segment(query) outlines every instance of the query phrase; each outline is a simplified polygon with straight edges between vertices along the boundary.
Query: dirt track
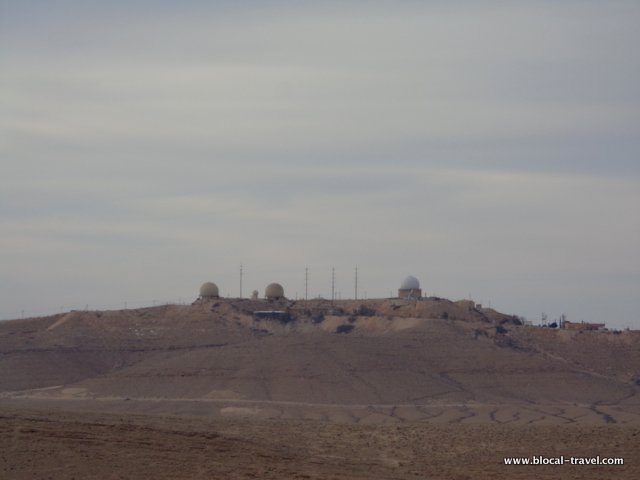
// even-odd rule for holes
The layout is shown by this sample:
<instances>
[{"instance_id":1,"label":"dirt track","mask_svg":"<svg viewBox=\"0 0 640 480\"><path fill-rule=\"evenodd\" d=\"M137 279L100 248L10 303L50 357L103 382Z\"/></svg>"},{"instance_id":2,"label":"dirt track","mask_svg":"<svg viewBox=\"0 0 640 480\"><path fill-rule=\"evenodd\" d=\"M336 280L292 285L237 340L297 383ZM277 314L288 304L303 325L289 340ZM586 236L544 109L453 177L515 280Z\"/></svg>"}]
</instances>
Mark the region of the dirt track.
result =
<instances>
[{"instance_id":1,"label":"dirt track","mask_svg":"<svg viewBox=\"0 0 640 480\"><path fill-rule=\"evenodd\" d=\"M73 390L75 394L60 394L60 390L46 389L39 391L0 395L0 406L19 408L26 407L39 409L70 410L78 412L98 412L126 414L152 413L156 415L184 415L213 418L256 419L287 419L320 420L336 423L375 424L397 424L415 422L428 422L435 425L465 424L528 425L569 425L576 424L584 426L617 425L638 427L640 423L640 408L634 405L621 406L615 405L529 404L473 404L457 403L384 405L380 404L355 404L347 405L284 401L207 398L173 398L83 397L79 389L61 389Z\"/></svg>"}]
</instances>

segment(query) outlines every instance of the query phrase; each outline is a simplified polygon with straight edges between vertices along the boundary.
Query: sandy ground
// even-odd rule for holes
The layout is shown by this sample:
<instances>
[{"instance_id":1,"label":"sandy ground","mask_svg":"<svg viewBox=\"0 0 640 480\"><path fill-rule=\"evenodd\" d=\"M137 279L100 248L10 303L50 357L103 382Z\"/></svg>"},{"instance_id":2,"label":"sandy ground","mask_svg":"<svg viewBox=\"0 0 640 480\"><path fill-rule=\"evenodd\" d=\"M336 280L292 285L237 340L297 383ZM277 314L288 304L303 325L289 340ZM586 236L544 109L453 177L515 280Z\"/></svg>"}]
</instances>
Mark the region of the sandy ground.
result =
<instances>
[{"instance_id":1,"label":"sandy ground","mask_svg":"<svg viewBox=\"0 0 640 480\"><path fill-rule=\"evenodd\" d=\"M0 322L0 480L9 479L448 479L640 479L640 332L573 332L521 327L511 317L462 303L429 298L421 302L373 301L366 303L286 302L278 306L241 300L107 312L71 312L50 317ZM505 465L505 457L548 458L565 457L566 465ZM254 318L253 310L289 308L294 321ZM624 465L570 465L570 458L597 458L622 457ZM350 326L348 335L337 331Z\"/></svg>"},{"instance_id":2,"label":"sandy ground","mask_svg":"<svg viewBox=\"0 0 640 480\"><path fill-rule=\"evenodd\" d=\"M628 426L453 424L436 424L421 422L370 425L309 420L279 419L213 418L148 415L123 415L52 410L27 410L1 406L0 411L0 477L10 479L240 479L541 479L640 479L640 429ZM522 466L504 465L504 457L529 457L533 455L576 457L622 457L626 463L621 466L568 465Z\"/></svg>"}]
</instances>

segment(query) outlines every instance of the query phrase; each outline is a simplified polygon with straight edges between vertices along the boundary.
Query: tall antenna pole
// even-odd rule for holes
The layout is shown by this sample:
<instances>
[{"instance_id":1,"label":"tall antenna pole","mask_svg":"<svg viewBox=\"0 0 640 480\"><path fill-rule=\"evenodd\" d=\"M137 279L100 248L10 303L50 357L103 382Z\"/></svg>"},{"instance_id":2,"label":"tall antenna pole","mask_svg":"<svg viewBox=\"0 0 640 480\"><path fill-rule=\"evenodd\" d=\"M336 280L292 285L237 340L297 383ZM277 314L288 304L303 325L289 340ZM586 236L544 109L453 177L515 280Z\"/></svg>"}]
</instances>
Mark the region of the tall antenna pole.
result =
<instances>
[{"instance_id":1,"label":"tall antenna pole","mask_svg":"<svg viewBox=\"0 0 640 480\"><path fill-rule=\"evenodd\" d=\"M305 267L305 300L308 300L308 267Z\"/></svg>"},{"instance_id":2,"label":"tall antenna pole","mask_svg":"<svg viewBox=\"0 0 640 480\"><path fill-rule=\"evenodd\" d=\"M358 268L356 265L355 270L355 300L359 299L358 298Z\"/></svg>"},{"instance_id":3,"label":"tall antenna pole","mask_svg":"<svg viewBox=\"0 0 640 480\"><path fill-rule=\"evenodd\" d=\"M239 284L240 294L240 298L242 298L242 292L243 268L242 264L240 264L240 280Z\"/></svg>"},{"instance_id":4,"label":"tall antenna pole","mask_svg":"<svg viewBox=\"0 0 640 480\"><path fill-rule=\"evenodd\" d=\"M332 267L332 292L331 296L332 302L332 304L335 298L335 269L336 268Z\"/></svg>"}]
</instances>

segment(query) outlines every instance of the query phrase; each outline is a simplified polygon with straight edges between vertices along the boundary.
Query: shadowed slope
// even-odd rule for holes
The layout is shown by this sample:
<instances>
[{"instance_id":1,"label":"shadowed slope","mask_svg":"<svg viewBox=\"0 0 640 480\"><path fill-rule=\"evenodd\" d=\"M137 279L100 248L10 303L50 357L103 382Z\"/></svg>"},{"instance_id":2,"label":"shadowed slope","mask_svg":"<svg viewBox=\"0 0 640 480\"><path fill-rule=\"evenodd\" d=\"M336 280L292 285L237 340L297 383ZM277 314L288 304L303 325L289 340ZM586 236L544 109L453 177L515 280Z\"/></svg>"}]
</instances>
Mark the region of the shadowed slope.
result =
<instances>
[{"instance_id":1,"label":"shadowed slope","mask_svg":"<svg viewBox=\"0 0 640 480\"><path fill-rule=\"evenodd\" d=\"M623 344L629 349L638 351L638 336L628 333L606 341L612 334L588 333L564 339L565 332L519 327L515 318L492 311L484 312L465 302L450 302L439 299L420 302L354 301L337 302L332 306L321 302L273 303L223 300L187 306L169 306L118 312L76 312L36 320L5 322L0 325L0 386L5 392L50 387L47 391L19 394L41 398L125 398L162 400L224 400L342 405L408 405L575 404L584 405L637 403L635 375L640 366L638 355L625 364L613 362L605 369L601 359L620 358L609 351ZM270 310L288 311L283 319L256 318L251 312ZM592 350L592 357L585 355L585 341Z\"/></svg>"}]
</instances>

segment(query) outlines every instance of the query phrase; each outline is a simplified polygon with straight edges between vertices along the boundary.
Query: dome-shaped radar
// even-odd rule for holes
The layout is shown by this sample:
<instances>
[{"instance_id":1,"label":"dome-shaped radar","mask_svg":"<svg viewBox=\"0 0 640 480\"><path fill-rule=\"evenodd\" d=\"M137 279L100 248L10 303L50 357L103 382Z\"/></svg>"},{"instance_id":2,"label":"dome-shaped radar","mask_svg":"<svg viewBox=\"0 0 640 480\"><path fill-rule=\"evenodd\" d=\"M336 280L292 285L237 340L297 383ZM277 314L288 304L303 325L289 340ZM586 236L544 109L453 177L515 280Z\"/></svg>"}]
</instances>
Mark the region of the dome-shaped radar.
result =
<instances>
[{"instance_id":1,"label":"dome-shaped radar","mask_svg":"<svg viewBox=\"0 0 640 480\"><path fill-rule=\"evenodd\" d=\"M200 289L200 297L205 298L219 298L219 290L216 284L209 282L205 282Z\"/></svg>"},{"instance_id":2,"label":"dome-shaped radar","mask_svg":"<svg viewBox=\"0 0 640 480\"><path fill-rule=\"evenodd\" d=\"M422 293L418 279L412 276L407 276L402 283L398 291L398 297L401 298L414 299L418 299L422 297Z\"/></svg>"},{"instance_id":3,"label":"dome-shaped radar","mask_svg":"<svg viewBox=\"0 0 640 480\"><path fill-rule=\"evenodd\" d=\"M400 287L401 290L413 290L420 289L420 285L418 279L412 276L407 276L402 283Z\"/></svg>"},{"instance_id":4,"label":"dome-shaped radar","mask_svg":"<svg viewBox=\"0 0 640 480\"><path fill-rule=\"evenodd\" d=\"M265 298L270 299L279 299L284 297L284 289L280 284L276 283L271 283L266 287L265 292Z\"/></svg>"}]
</instances>

